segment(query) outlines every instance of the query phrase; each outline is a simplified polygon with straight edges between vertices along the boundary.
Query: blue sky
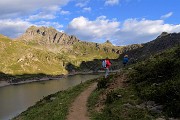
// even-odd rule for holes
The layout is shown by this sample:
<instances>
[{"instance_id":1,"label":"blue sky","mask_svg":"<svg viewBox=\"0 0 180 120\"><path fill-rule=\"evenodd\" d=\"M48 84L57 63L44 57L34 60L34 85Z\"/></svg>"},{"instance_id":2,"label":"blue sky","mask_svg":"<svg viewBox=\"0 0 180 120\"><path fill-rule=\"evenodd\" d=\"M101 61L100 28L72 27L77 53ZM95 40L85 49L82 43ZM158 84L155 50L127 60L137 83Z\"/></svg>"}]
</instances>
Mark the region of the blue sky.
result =
<instances>
[{"instance_id":1,"label":"blue sky","mask_svg":"<svg viewBox=\"0 0 180 120\"><path fill-rule=\"evenodd\" d=\"M45 26L49 27L51 26L60 31L64 32L69 35L73 35L77 36L80 40L101 43L106 42L104 41L109 40L115 45L127 45L131 44L144 43L150 41L154 39L164 31L169 33L176 32L180 32L180 6L180 0L115 0L3 0L5 1L0 0L0 33L12 38L15 38L21 35L25 32L27 28L33 25L40 26Z\"/></svg>"}]
</instances>

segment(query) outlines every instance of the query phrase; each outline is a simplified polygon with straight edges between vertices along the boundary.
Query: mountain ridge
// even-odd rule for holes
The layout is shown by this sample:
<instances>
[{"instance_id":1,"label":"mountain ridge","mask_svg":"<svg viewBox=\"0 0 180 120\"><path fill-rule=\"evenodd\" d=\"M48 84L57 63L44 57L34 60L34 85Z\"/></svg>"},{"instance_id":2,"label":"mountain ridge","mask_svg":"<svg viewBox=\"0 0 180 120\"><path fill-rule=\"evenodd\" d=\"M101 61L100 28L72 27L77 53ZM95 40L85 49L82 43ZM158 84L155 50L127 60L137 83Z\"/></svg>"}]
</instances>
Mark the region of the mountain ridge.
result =
<instances>
[{"instance_id":1,"label":"mountain ridge","mask_svg":"<svg viewBox=\"0 0 180 120\"><path fill-rule=\"evenodd\" d=\"M52 43L57 44L55 43L59 44L64 45L68 44L66 45L73 44L75 42L81 41L74 36L73 35L69 36L65 33L60 32L55 29L51 27L47 28L49 27L42 27L44 26L40 27L32 26L30 27L29 27L23 35L16 39L17 40L21 40L27 42L34 40L38 42L40 45L47 44L54 44Z\"/></svg>"},{"instance_id":2,"label":"mountain ridge","mask_svg":"<svg viewBox=\"0 0 180 120\"><path fill-rule=\"evenodd\" d=\"M4 36L0 37L0 51L1 59L0 69L1 67L1 72L9 74L37 73L52 74L66 74L74 70L78 71L82 71L97 70L101 67L101 60L107 57L111 59L113 65L111 69L118 69L122 67L121 61L124 54L128 54L130 59L130 64L147 58L155 54L180 44L180 33L164 33L155 39L147 43L141 44L136 44L125 46L115 46L108 40L104 43L101 44L97 43L81 41L77 37L69 36L65 33L59 32L53 28L31 26L24 34L15 40L11 40L10 38Z\"/></svg>"}]
</instances>

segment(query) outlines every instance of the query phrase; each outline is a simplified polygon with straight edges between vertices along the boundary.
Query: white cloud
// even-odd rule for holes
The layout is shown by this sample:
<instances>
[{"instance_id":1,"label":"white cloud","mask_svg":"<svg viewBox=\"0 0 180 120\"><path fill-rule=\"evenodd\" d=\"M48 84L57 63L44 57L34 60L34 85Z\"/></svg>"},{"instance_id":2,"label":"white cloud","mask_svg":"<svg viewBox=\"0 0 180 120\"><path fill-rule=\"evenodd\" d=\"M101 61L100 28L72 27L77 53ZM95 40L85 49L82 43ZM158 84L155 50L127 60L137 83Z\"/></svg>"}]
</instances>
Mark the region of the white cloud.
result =
<instances>
[{"instance_id":1,"label":"white cloud","mask_svg":"<svg viewBox=\"0 0 180 120\"><path fill-rule=\"evenodd\" d=\"M161 19L165 19L171 17L173 14L173 12L170 12L166 14L162 16L161 15Z\"/></svg>"},{"instance_id":2,"label":"white cloud","mask_svg":"<svg viewBox=\"0 0 180 120\"><path fill-rule=\"evenodd\" d=\"M84 10L82 11L87 12L91 12L91 7L87 7L82 9Z\"/></svg>"},{"instance_id":3,"label":"white cloud","mask_svg":"<svg viewBox=\"0 0 180 120\"><path fill-rule=\"evenodd\" d=\"M42 0L4 0L0 2L0 18L8 18L17 17L18 15L22 16L26 16L38 10L38 11L43 10L51 10L53 11L58 9L57 6L59 6L59 7L67 4L70 0L44 0L46 1Z\"/></svg>"},{"instance_id":4,"label":"white cloud","mask_svg":"<svg viewBox=\"0 0 180 120\"><path fill-rule=\"evenodd\" d=\"M105 3L105 5L113 5L111 6L119 4L119 0L106 0Z\"/></svg>"},{"instance_id":5,"label":"white cloud","mask_svg":"<svg viewBox=\"0 0 180 120\"><path fill-rule=\"evenodd\" d=\"M16 38L23 34L27 29L29 27L33 25L40 26L44 26L51 27L49 26L53 27L58 30L59 30L60 32L63 27L63 25L62 25L57 22L51 22L43 21L37 22L33 24L30 23L30 22L22 20L23 19L3 19L5 20L0 20L0 25L1 23L0 30L0 34L2 34L11 38Z\"/></svg>"},{"instance_id":6,"label":"white cloud","mask_svg":"<svg viewBox=\"0 0 180 120\"><path fill-rule=\"evenodd\" d=\"M80 0L74 5L77 7L84 7L88 4L90 0Z\"/></svg>"},{"instance_id":7,"label":"white cloud","mask_svg":"<svg viewBox=\"0 0 180 120\"><path fill-rule=\"evenodd\" d=\"M78 3L74 6L81 7L83 7L87 5L83 3Z\"/></svg>"},{"instance_id":8,"label":"white cloud","mask_svg":"<svg viewBox=\"0 0 180 120\"><path fill-rule=\"evenodd\" d=\"M71 14L70 11L66 11L62 10L61 12L60 10L60 14L64 15L68 15Z\"/></svg>"},{"instance_id":9,"label":"white cloud","mask_svg":"<svg viewBox=\"0 0 180 120\"><path fill-rule=\"evenodd\" d=\"M46 14L41 12L39 13L38 14L29 16L30 17L26 20L31 21L42 19L47 19L45 20L52 19L56 18L56 16L52 14Z\"/></svg>"},{"instance_id":10,"label":"white cloud","mask_svg":"<svg viewBox=\"0 0 180 120\"><path fill-rule=\"evenodd\" d=\"M67 33L76 35L77 36L82 40L85 40L97 42L103 42L107 39L110 39L115 32L118 31L119 25L120 23L116 21L106 19L106 16L101 16L97 18L96 19L95 21L91 21L88 19L82 16L81 17L75 18L70 22L68 27L66 31ZM97 40L103 40L101 41L95 41Z\"/></svg>"},{"instance_id":11,"label":"white cloud","mask_svg":"<svg viewBox=\"0 0 180 120\"><path fill-rule=\"evenodd\" d=\"M143 19L139 20L135 19L127 19L123 24L120 29L117 33L116 36L116 40L115 38L114 43L119 45L123 44L127 45L127 44L144 43L154 39L163 32L165 32L163 31L171 33L174 32L180 32L180 24L178 25L165 24L163 20L149 20Z\"/></svg>"},{"instance_id":12,"label":"white cloud","mask_svg":"<svg viewBox=\"0 0 180 120\"><path fill-rule=\"evenodd\" d=\"M0 3L0 34L3 34L9 37L14 38L18 37L20 35L25 32L25 31L29 26L34 25L51 26L59 30L60 29L64 26L56 22L47 22L47 20L51 20L57 18L56 13L62 11L61 8L63 6L67 4L72 0L69 0L26 0L1 0ZM44 21L40 21L38 20L46 20L46 22ZM38 21L40 22L33 23L36 21Z\"/></svg>"},{"instance_id":13,"label":"white cloud","mask_svg":"<svg viewBox=\"0 0 180 120\"><path fill-rule=\"evenodd\" d=\"M14 38L18 37L20 35L25 32L25 31L28 27L32 25L32 24L26 21L24 21L20 19L10 20L12 19L3 19L5 20L0 20L0 25L1 23L0 29L0 33L9 37Z\"/></svg>"},{"instance_id":14,"label":"white cloud","mask_svg":"<svg viewBox=\"0 0 180 120\"><path fill-rule=\"evenodd\" d=\"M31 16L31 14L26 17L29 17L25 20L30 21L45 20L49 20L54 19L57 17L56 14L57 12L64 11L60 9L62 8L60 8L56 5L52 5L54 6L51 6L47 8L43 8L36 13L37 14L32 14Z\"/></svg>"},{"instance_id":15,"label":"white cloud","mask_svg":"<svg viewBox=\"0 0 180 120\"><path fill-rule=\"evenodd\" d=\"M139 19L141 20L135 19L128 19L123 22L121 26L120 25L120 21L119 23L116 19L114 20L108 20L105 16L101 16L92 21L82 16L81 17L75 18L70 22L68 27L66 31L67 33L72 34L78 37L79 39L88 41L99 42L103 42L107 40L108 38L113 44L120 45L126 45L131 44L144 43L154 39L163 32L165 31L170 33L175 32L180 32L180 24L176 25L169 24L165 24L163 20L153 20Z\"/></svg>"}]
</instances>

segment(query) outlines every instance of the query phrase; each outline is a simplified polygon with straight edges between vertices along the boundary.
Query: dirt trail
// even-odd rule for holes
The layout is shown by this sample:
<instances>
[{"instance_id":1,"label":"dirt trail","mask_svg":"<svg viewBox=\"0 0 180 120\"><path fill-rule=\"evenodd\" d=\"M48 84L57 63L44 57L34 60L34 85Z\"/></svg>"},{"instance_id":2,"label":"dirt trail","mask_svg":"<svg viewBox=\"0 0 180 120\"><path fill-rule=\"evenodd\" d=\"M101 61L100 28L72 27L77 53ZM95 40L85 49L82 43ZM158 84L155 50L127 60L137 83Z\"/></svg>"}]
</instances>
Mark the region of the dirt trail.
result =
<instances>
[{"instance_id":1,"label":"dirt trail","mask_svg":"<svg viewBox=\"0 0 180 120\"><path fill-rule=\"evenodd\" d=\"M67 120L89 120L87 109L87 106L86 106L88 98L92 91L96 88L97 84L98 83L94 83L91 85L76 98L74 102L73 102L69 112L69 115L67 116Z\"/></svg>"}]
</instances>

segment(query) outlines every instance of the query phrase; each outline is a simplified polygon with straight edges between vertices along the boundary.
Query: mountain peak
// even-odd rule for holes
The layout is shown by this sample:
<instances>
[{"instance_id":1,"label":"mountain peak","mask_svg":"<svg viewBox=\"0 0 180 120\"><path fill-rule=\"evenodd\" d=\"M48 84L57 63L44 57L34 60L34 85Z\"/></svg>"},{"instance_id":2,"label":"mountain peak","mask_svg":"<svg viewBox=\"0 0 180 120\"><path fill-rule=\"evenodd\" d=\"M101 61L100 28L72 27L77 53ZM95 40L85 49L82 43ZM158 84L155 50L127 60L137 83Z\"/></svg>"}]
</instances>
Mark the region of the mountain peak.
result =
<instances>
[{"instance_id":1,"label":"mountain peak","mask_svg":"<svg viewBox=\"0 0 180 120\"><path fill-rule=\"evenodd\" d=\"M31 41L35 41L39 44L43 45L44 44L58 44L69 45L74 43L75 42L81 41L79 39L74 36L70 36L62 32L57 31L55 28L51 27L43 27L45 26L40 27L34 26L30 26L32 27L29 27L23 35L18 38L19 39L27 42Z\"/></svg>"},{"instance_id":2,"label":"mountain peak","mask_svg":"<svg viewBox=\"0 0 180 120\"><path fill-rule=\"evenodd\" d=\"M109 41L111 40L105 40L107 41L103 43L106 45L114 45Z\"/></svg>"},{"instance_id":3,"label":"mountain peak","mask_svg":"<svg viewBox=\"0 0 180 120\"><path fill-rule=\"evenodd\" d=\"M168 35L170 34L167 32L163 32L156 38L160 38Z\"/></svg>"}]
</instances>

